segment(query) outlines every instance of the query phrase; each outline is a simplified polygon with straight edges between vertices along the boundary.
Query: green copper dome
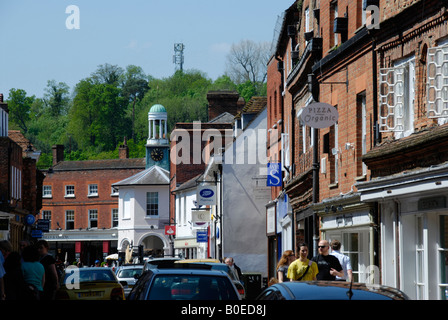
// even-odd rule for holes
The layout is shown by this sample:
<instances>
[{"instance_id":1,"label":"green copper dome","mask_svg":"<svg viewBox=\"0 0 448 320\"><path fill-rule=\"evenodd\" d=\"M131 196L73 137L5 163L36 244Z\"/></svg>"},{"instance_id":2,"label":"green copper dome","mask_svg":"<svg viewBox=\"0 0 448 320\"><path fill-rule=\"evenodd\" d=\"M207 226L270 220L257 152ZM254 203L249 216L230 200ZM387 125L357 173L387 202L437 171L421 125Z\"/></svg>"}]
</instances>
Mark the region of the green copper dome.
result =
<instances>
[{"instance_id":1,"label":"green copper dome","mask_svg":"<svg viewBox=\"0 0 448 320\"><path fill-rule=\"evenodd\" d=\"M156 104L154 105L150 108L149 113L165 113L167 112L164 106L160 104Z\"/></svg>"}]
</instances>

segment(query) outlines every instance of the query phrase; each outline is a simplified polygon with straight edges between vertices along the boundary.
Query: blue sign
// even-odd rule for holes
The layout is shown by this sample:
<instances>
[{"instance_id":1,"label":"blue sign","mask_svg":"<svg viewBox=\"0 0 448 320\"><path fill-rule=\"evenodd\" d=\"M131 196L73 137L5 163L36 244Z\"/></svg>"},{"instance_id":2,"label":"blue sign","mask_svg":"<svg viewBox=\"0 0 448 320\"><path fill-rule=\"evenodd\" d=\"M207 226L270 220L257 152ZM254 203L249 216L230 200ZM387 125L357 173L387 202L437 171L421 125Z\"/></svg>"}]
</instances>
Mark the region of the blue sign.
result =
<instances>
[{"instance_id":1,"label":"blue sign","mask_svg":"<svg viewBox=\"0 0 448 320\"><path fill-rule=\"evenodd\" d=\"M196 241L199 242L208 242L208 236L207 231L197 231L197 237Z\"/></svg>"},{"instance_id":2,"label":"blue sign","mask_svg":"<svg viewBox=\"0 0 448 320\"><path fill-rule=\"evenodd\" d=\"M35 220L35 219L34 215L30 214L28 214L25 218L25 222L27 225L31 225L34 224Z\"/></svg>"},{"instance_id":3,"label":"blue sign","mask_svg":"<svg viewBox=\"0 0 448 320\"><path fill-rule=\"evenodd\" d=\"M267 186L275 187L280 186L282 186L282 178L281 163L268 163L268 169Z\"/></svg>"},{"instance_id":4,"label":"blue sign","mask_svg":"<svg viewBox=\"0 0 448 320\"><path fill-rule=\"evenodd\" d=\"M32 231L31 229L31 236L34 238L42 238L42 230L37 229L33 229Z\"/></svg>"},{"instance_id":5,"label":"blue sign","mask_svg":"<svg viewBox=\"0 0 448 320\"><path fill-rule=\"evenodd\" d=\"M214 191L211 189L202 189L200 192L200 196L205 198L209 198L213 196L214 195Z\"/></svg>"}]
</instances>

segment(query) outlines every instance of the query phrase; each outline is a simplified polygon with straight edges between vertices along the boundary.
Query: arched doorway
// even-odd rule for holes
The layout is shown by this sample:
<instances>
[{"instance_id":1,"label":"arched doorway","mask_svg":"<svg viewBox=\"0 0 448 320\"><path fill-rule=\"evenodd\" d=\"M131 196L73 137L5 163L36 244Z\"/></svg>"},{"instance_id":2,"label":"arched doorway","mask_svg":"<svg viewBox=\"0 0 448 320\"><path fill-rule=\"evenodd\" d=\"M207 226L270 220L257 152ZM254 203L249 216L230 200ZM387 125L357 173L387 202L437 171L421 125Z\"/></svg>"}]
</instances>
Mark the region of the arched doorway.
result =
<instances>
[{"instance_id":1,"label":"arched doorway","mask_svg":"<svg viewBox=\"0 0 448 320\"><path fill-rule=\"evenodd\" d=\"M165 255L164 249L166 248L165 244L162 238L157 235L148 235L143 238L140 244L144 246L143 247L144 256L161 257Z\"/></svg>"}]
</instances>

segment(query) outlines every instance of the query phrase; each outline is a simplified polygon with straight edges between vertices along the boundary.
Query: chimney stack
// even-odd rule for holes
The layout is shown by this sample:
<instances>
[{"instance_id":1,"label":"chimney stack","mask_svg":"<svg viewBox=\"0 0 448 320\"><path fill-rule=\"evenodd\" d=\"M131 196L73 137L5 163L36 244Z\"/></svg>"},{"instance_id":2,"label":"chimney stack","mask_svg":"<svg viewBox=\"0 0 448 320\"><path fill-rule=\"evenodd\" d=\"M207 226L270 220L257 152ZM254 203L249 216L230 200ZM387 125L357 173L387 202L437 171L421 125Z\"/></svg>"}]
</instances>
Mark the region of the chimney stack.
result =
<instances>
[{"instance_id":1,"label":"chimney stack","mask_svg":"<svg viewBox=\"0 0 448 320\"><path fill-rule=\"evenodd\" d=\"M129 157L129 149L127 145L127 140L125 136L123 144L119 146L119 159L128 159Z\"/></svg>"},{"instance_id":2,"label":"chimney stack","mask_svg":"<svg viewBox=\"0 0 448 320\"><path fill-rule=\"evenodd\" d=\"M53 166L62 161L64 161L64 146L62 145L53 145L52 149L53 155Z\"/></svg>"},{"instance_id":3,"label":"chimney stack","mask_svg":"<svg viewBox=\"0 0 448 320\"><path fill-rule=\"evenodd\" d=\"M244 99L242 104L239 99L240 97L238 91L222 90L217 91L209 91L207 94L207 99L209 103L208 111L209 115L209 121L215 118L225 112L227 112L235 116L244 106Z\"/></svg>"}]
</instances>

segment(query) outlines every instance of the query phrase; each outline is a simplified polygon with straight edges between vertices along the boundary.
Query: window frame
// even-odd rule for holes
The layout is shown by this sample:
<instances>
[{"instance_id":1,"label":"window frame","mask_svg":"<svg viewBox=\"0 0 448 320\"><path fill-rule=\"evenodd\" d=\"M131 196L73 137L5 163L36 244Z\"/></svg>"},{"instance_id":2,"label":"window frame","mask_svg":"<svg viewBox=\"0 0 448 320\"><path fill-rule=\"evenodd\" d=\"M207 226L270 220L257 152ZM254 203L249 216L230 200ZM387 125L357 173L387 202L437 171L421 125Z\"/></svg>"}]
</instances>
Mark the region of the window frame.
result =
<instances>
[{"instance_id":1,"label":"window frame","mask_svg":"<svg viewBox=\"0 0 448 320\"><path fill-rule=\"evenodd\" d=\"M146 192L146 217L158 217L159 215L159 192L155 191L156 192ZM156 202L151 202L151 200L156 200ZM154 206L152 207L149 206Z\"/></svg>"}]
</instances>

